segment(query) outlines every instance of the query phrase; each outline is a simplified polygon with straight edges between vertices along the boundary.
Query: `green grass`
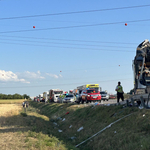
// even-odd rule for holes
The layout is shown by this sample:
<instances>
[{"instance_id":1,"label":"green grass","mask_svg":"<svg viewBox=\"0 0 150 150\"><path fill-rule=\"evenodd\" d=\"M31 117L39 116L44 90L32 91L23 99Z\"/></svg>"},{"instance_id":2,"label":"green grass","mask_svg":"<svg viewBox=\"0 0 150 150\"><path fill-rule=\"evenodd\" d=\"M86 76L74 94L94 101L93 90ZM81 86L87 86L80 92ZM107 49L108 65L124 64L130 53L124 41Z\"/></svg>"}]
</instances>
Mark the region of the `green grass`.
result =
<instances>
[{"instance_id":1,"label":"green grass","mask_svg":"<svg viewBox=\"0 0 150 150\"><path fill-rule=\"evenodd\" d=\"M23 102L24 101L26 100L22 99L5 99L7 100L0 99L0 104L18 104Z\"/></svg>"},{"instance_id":2,"label":"green grass","mask_svg":"<svg viewBox=\"0 0 150 150\"><path fill-rule=\"evenodd\" d=\"M117 106L91 106L83 105L61 104L53 103L49 104L41 103L30 101L30 107L25 110L23 109L19 115L5 118L5 120L0 122L2 127L8 127L9 125L10 131L9 136L11 136L11 133L17 132L19 136L22 136L23 143L25 149L54 150L119 150L146 150L150 149L150 143L149 145L150 137L150 111L143 109L141 110L137 108ZM111 126L101 133L94 137L90 140L84 143L77 148L75 146L93 135L107 126L111 123L117 120L126 115L133 113L132 115L119 121ZM76 131L83 126L84 129L79 132ZM17 128L15 130L10 128L10 126ZM65 122L61 120L65 118ZM57 131L62 129L62 132ZM67 111L70 114L66 114Z\"/></svg>"},{"instance_id":3,"label":"green grass","mask_svg":"<svg viewBox=\"0 0 150 150\"><path fill-rule=\"evenodd\" d=\"M47 104L31 102L32 106L37 109L37 113L45 115L50 119L52 126L48 127L49 131L44 131L53 135L63 141L67 147L69 147L76 150L75 145L76 145L90 137L107 126L111 123L122 117L131 113L133 113L132 115L118 122L112 126L90 140L78 147L78 149L85 150L119 150L117 149L126 150L140 149L145 150L150 149L149 138L150 140L150 122L149 124L150 116L150 110L140 110L137 108L127 107L129 108L124 108L121 106L113 106L109 107L105 106L103 107L99 106L91 107L93 106L84 107L84 105L79 105L63 104ZM76 131L82 126L85 128L79 132ZM61 129L63 132L59 133L57 129ZM65 121L60 120L60 118L65 118ZM76 137L72 141L71 137ZM64 114L69 111L68 115ZM72 124L72 128L68 127ZM53 124L57 122L57 125ZM145 116L142 115L145 114Z\"/></svg>"},{"instance_id":4,"label":"green grass","mask_svg":"<svg viewBox=\"0 0 150 150\"><path fill-rule=\"evenodd\" d=\"M28 131L27 138L26 137L26 142L29 142L30 141L28 148L29 146L29 148L34 145L35 147L42 150L42 149L44 150L49 148L52 149L57 150L61 149L62 150L66 150L66 149L62 143L63 143L62 141L58 140L59 139L51 135L50 136L46 135L45 136L42 132L38 133L32 131ZM36 139L33 144L31 141L32 139Z\"/></svg>"},{"instance_id":5,"label":"green grass","mask_svg":"<svg viewBox=\"0 0 150 150\"><path fill-rule=\"evenodd\" d=\"M26 111L23 107L19 114L13 115L11 114L14 113L18 110L14 110L9 114L4 115L0 117L0 139L1 137L0 145L0 149L4 149L4 145L8 149L17 150L15 149L28 150L26 149L35 150L67 150L67 149L62 140L50 134L49 130L50 132L49 126L53 123L49 122L49 118L44 115L37 113L36 109L32 107L28 107L30 108L26 108ZM7 106L10 107L10 105Z\"/></svg>"}]
</instances>

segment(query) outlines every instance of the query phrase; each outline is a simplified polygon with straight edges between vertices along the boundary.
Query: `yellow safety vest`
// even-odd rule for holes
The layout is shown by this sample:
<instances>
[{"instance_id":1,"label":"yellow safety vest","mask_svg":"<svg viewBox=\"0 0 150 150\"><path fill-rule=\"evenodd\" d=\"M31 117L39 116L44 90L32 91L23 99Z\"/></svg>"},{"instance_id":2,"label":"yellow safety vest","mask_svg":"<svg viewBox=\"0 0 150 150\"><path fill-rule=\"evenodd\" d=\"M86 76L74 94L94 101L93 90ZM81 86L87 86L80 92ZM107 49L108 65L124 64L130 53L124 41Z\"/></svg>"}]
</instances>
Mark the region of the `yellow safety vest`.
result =
<instances>
[{"instance_id":1,"label":"yellow safety vest","mask_svg":"<svg viewBox=\"0 0 150 150\"><path fill-rule=\"evenodd\" d=\"M118 88L117 92L122 93L123 93L123 89L121 85L119 86L117 86L117 90Z\"/></svg>"}]
</instances>

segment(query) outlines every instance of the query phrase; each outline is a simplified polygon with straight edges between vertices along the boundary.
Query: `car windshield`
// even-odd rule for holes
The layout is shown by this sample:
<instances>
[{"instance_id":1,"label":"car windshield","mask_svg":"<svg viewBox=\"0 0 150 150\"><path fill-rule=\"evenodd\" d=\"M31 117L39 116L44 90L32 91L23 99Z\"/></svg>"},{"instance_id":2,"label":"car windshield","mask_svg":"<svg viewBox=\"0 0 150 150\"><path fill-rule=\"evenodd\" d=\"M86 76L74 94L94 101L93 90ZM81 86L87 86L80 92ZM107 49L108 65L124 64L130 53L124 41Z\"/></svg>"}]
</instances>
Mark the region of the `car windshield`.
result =
<instances>
[{"instance_id":1,"label":"car windshield","mask_svg":"<svg viewBox=\"0 0 150 150\"><path fill-rule=\"evenodd\" d=\"M63 94L63 91L54 91L54 94Z\"/></svg>"},{"instance_id":2,"label":"car windshield","mask_svg":"<svg viewBox=\"0 0 150 150\"><path fill-rule=\"evenodd\" d=\"M87 93L98 93L98 90L87 90Z\"/></svg>"},{"instance_id":3,"label":"car windshield","mask_svg":"<svg viewBox=\"0 0 150 150\"><path fill-rule=\"evenodd\" d=\"M105 92L100 92L100 94L108 94Z\"/></svg>"},{"instance_id":4,"label":"car windshield","mask_svg":"<svg viewBox=\"0 0 150 150\"><path fill-rule=\"evenodd\" d=\"M66 95L66 97L73 97L73 95Z\"/></svg>"}]
</instances>

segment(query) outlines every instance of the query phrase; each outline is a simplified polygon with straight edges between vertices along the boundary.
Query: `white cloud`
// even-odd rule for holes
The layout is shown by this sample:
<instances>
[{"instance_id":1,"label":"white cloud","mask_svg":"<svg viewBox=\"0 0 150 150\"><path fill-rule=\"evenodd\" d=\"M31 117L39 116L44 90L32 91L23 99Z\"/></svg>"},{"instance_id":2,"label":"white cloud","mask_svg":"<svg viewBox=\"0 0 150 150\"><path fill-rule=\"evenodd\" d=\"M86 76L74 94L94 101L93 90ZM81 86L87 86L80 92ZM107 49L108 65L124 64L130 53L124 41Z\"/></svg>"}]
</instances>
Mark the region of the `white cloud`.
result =
<instances>
[{"instance_id":1,"label":"white cloud","mask_svg":"<svg viewBox=\"0 0 150 150\"><path fill-rule=\"evenodd\" d=\"M47 73L45 74L56 79L59 79L57 78L62 77L62 75L60 74L58 75L54 74Z\"/></svg>"},{"instance_id":2,"label":"white cloud","mask_svg":"<svg viewBox=\"0 0 150 150\"><path fill-rule=\"evenodd\" d=\"M41 75L40 71L34 72L25 71L24 73L18 73L17 72L18 76L29 79L45 79L45 77L41 76Z\"/></svg>"},{"instance_id":3,"label":"white cloud","mask_svg":"<svg viewBox=\"0 0 150 150\"><path fill-rule=\"evenodd\" d=\"M8 82L9 81L20 82L27 83L31 83L22 78L19 78L17 74L16 74L11 71L0 70L0 81Z\"/></svg>"},{"instance_id":4,"label":"white cloud","mask_svg":"<svg viewBox=\"0 0 150 150\"><path fill-rule=\"evenodd\" d=\"M63 77L60 73L59 76L59 77Z\"/></svg>"}]
</instances>

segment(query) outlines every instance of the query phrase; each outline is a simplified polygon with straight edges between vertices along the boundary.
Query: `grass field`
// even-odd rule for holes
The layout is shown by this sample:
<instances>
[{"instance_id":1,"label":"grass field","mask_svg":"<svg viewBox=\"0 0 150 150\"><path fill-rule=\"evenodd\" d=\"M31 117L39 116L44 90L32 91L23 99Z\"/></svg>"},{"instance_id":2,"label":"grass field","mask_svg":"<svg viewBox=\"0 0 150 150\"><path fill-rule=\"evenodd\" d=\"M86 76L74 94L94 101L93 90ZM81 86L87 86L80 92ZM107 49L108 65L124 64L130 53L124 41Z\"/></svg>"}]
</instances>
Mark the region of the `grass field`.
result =
<instances>
[{"instance_id":1,"label":"grass field","mask_svg":"<svg viewBox=\"0 0 150 150\"><path fill-rule=\"evenodd\" d=\"M15 105L17 104L0 104L0 116L4 116L2 115L7 116L7 114L12 115L18 114L21 109L22 111L21 104Z\"/></svg>"},{"instance_id":2,"label":"grass field","mask_svg":"<svg viewBox=\"0 0 150 150\"><path fill-rule=\"evenodd\" d=\"M0 104L19 104L23 102L25 100L23 99L5 99L7 100L0 99Z\"/></svg>"},{"instance_id":3,"label":"grass field","mask_svg":"<svg viewBox=\"0 0 150 150\"><path fill-rule=\"evenodd\" d=\"M36 132L36 128L41 127L48 127L49 118L43 115L36 113L36 110L32 107L27 110L27 114L24 110L21 105L15 104L0 104L0 150L5 150L9 149L14 150L66 150L65 146L64 146L62 141L61 141L57 138L51 135L43 133L43 131Z\"/></svg>"},{"instance_id":4,"label":"grass field","mask_svg":"<svg viewBox=\"0 0 150 150\"><path fill-rule=\"evenodd\" d=\"M52 129L44 132L50 132L50 134L54 135L60 139L63 140L66 146L73 149L88 150L134 150L132 149L141 150L146 150L150 149L150 145L149 143L150 137L149 132L150 134L150 111L144 109L140 110L139 108L126 107L118 106L103 106L105 107L99 106L91 106L81 105L59 104L47 104L47 105L40 103L31 102L31 105L36 109L38 113L46 115L50 120L54 124L48 128ZM76 145L87 139L115 121L126 115L130 114L133 113L132 115L122 120L111 126L104 131L88 141L84 143L77 148L75 148ZM78 132L76 131L81 127L84 129ZM58 130L63 130L60 134ZM65 122L60 119L64 119L65 117ZM66 115L66 112L70 113Z\"/></svg>"},{"instance_id":5,"label":"grass field","mask_svg":"<svg viewBox=\"0 0 150 150\"><path fill-rule=\"evenodd\" d=\"M150 111L145 109L140 110L139 108L126 107L118 106L87 106L86 104L82 105L62 104L48 104L33 102L31 100L29 107L26 111L22 109L21 105L15 104L0 104L0 112L4 110L4 114L0 114L0 149L10 149L15 150L20 149L27 150L25 149L38 150L119 150L146 150L150 149L150 143L149 145L150 135ZM115 121L128 114L132 114L131 116L127 117L112 125L104 131L76 148L75 146L83 141L87 139ZM80 127L84 127L81 131L77 132Z\"/></svg>"}]
</instances>

